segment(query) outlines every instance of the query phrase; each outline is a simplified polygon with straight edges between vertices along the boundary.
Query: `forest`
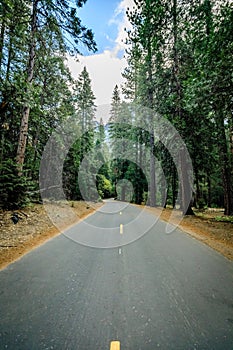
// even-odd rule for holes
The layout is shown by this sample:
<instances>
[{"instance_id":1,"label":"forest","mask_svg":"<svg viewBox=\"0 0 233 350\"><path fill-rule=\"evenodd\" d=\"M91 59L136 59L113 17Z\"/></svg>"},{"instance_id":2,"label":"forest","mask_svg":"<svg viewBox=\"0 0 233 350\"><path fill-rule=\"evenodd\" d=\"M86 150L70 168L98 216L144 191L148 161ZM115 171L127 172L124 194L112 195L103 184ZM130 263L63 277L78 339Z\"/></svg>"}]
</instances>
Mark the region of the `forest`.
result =
<instances>
[{"instance_id":1,"label":"forest","mask_svg":"<svg viewBox=\"0 0 233 350\"><path fill-rule=\"evenodd\" d=\"M179 206L185 214L193 214L192 208L219 207L225 210L225 215L233 215L233 67L232 63L233 11L232 2L227 0L135 0L135 7L127 10L127 16L132 28L127 31L126 52L127 66L123 73L124 85L115 87L112 93L111 109L108 122L97 121L95 99L88 70L84 67L77 80L73 78L66 62L67 56L80 54L83 45L94 54L98 48L93 31L84 25L78 15L77 9L85 5L86 0L52 0L2 0L0 4L0 208L10 210L20 208L41 200L41 189L49 189L49 196L56 198L56 186L51 186L51 178L40 167L45 148L53 133L64 125L69 125L76 136L69 148L63 155L62 184L67 200L99 200L112 197L125 201L153 206ZM56 173L56 160L46 165ZM55 144L66 145L60 134Z\"/></svg>"}]
</instances>

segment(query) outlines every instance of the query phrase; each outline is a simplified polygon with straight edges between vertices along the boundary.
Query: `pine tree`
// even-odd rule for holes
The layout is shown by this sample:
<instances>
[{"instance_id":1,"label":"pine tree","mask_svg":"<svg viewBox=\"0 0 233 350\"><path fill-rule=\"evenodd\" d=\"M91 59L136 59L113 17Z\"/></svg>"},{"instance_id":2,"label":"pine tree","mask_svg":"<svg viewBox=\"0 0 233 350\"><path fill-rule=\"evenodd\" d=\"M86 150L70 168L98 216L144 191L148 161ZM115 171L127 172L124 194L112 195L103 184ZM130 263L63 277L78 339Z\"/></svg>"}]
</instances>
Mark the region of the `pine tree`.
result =
<instances>
[{"instance_id":1,"label":"pine tree","mask_svg":"<svg viewBox=\"0 0 233 350\"><path fill-rule=\"evenodd\" d=\"M82 72L81 72L75 85L74 92L76 96L75 99L75 107L78 119L78 123L80 127L82 136L81 147L80 151L81 153L81 159L83 158L84 154L90 150L93 146L94 142L95 112L96 108L94 103L95 99L91 86L91 80L85 66Z\"/></svg>"},{"instance_id":2,"label":"pine tree","mask_svg":"<svg viewBox=\"0 0 233 350\"><path fill-rule=\"evenodd\" d=\"M27 64L27 72L25 90L25 96L33 85L36 57L37 59L36 45L39 40L40 27L45 25L49 27L52 32L60 34L63 31L69 34L70 37L74 44L74 48L78 51L78 43L83 42L90 50L95 50L95 44L93 40L93 35L91 31L82 26L80 21L76 14L77 10L69 6L69 2L65 1L61 4L60 2L47 2L43 3L39 0L35 0L32 4L32 11L30 20L29 45ZM20 174L24 163L27 137L29 125L30 103L28 101L24 103L20 129L16 160L19 167ZM77 6L80 7L84 4L84 0L78 2ZM65 44L65 48L69 49L65 41L65 37L63 34L63 39Z\"/></svg>"},{"instance_id":3,"label":"pine tree","mask_svg":"<svg viewBox=\"0 0 233 350\"><path fill-rule=\"evenodd\" d=\"M165 8L161 1L153 2L155 1L141 1L137 1L137 8L133 11L128 13L128 18L133 25L134 31L128 33L129 37L129 42L132 46L131 50L129 50L130 57L129 59L130 67L124 75L126 78L133 82L133 89L131 83L128 81L127 83L131 90L131 97L133 101L135 101L147 109L147 125L149 130L149 136L150 160L149 203L153 208L156 204L156 195L157 191L156 186L155 151L155 142L154 119L156 95L154 76L161 64L161 59L160 50L162 39L162 25L166 17L164 14ZM125 91L127 94L127 85ZM134 96L132 96L132 91L134 92ZM139 136L142 140L142 135Z\"/></svg>"},{"instance_id":4,"label":"pine tree","mask_svg":"<svg viewBox=\"0 0 233 350\"><path fill-rule=\"evenodd\" d=\"M95 175L93 172L95 171L92 158L90 154L95 145L95 134L94 130L95 126L95 112L96 108L94 103L95 99L91 86L91 80L85 66L83 70L80 74L74 86L74 97L75 115L76 121L80 131L80 135L77 135L77 141L75 142L70 150L64 166L63 181L66 191L67 196L72 199L82 199L82 190L86 195L86 199L90 200L98 198L93 197L93 189L91 185L91 181ZM82 168L82 161L86 156L85 166ZM80 183L77 181L81 178Z\"/></svg>"},{"instance_id":5,"label":"pine tree","mask_svg":"<svg viewBox=\"0 0 233 350\"><path fill-rule=\"evenodd\" d=\"M12 185L18 192L21 188L20 196L27 198L33 192L38 200L38 179L40 160L45 145L53 130L67 118L72 118L75 113L70 87L73 83L71 76L65 65L65 58L66 52L79 51L80 43L84 44L91 50L96 50L92 32L83 26L77 16L77 10L65 1L61 4L56 2L33 1L32 6L18 0L3 0L0 5L0 110L0 165L3 176L2 180L7 181L8 172L10 178L15 169L14 165L16 161L15 157L18 153L17 159L19 172L22 179L18 176L12 183L11 188L2 184L1 191L6 193L12 191ZM81 0L76 6L80 7L86 2ZM69 41L66 40L65 34L69 33ZM7 164L4 160L9 160L12 168ZM25 118L20 117L23 109ZM30 188L32 179L34 188ZM1 206L7 206L6 200ZM23 181L26 187L20 185ZM19 185L14 181L18 179ZM23 203L21 199L18 203Z\"/></svg>"}]
</instances>

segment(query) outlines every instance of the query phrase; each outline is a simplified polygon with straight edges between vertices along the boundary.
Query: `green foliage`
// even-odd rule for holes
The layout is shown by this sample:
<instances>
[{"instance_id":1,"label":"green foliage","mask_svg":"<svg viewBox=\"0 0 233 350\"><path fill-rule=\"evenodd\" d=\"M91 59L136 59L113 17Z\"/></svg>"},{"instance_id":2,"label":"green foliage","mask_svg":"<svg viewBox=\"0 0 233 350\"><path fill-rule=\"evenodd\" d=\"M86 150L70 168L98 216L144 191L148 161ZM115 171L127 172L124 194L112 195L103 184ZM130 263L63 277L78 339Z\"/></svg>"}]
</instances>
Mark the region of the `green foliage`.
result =
<instances>
[{"instance_id":1,"label":"green foliage","mask_svg":"<svg viewBox=\"0 0 233 350\"><path fill-rule=\"evenodd\" d=\"M107 142L102 121L95 130L95 100L89 75L85 67L75 83L65 65L66 52L77 53L83 44L89 50L97 50L92 31L85 27L78 16L78 8L85 4L85 0L76 1L75 5L68 1L34 1L30 7L27 2L18 0L2 0L0 7L0 207L12 208L24 205L29 197L29 192L37 192L40 160L46 143L55 128L67 120L75 120L80 134L68 153L64 166L63 179L64 189L69 199L82 199L78 177L81 162L89 152L90 158L81 185L94 200L96 193L90 188L89 175L96 177L99 194L109 197L116 189L117 184L121 183L121 192L123 197L127 182L133 186L133 201L137 203L146 202L148 195L153 197L160 206L166 195L168 204L175 205L179 183L174 163L167 149L153 138L155 125L150 121L150 133L133 126L141 118L140 114L132 116L125 103L121 101L119 86L114 87ZM131 101L149 108L171 122L184 140L192 160L195 178L194 189L194 199L197 207L214 206L224 206L226 214L233 214L233 122L232 115L233 67L232 62L233 40L233 13L231 3L226 0L215 2L211 0L198 1L137 0L132 11L126 11L133 28L128 32L127 67L123 74L126 82L122 89L125 97ZM150 161L144 150L149 148L154 156L161 161L167 184L167 193L162 193L162 177L158 175L158 188L148 189L146 176L154 177L156 168L149 174L143 174L144 163ZM22 176L15 164L16 155L19 144L19 136L25 134L26 146ZM26 107L30 115L27 131L22 132L21 116ZM95 175L97 159L103 164ZM109 142L114 161L109 162Z\"/></svg>"},{"instance_id":2,"label":"green foliage","mask_svg":"<svg viewBox=\"0 0 233 350\"><path fill-rule=\"evenodd\" d=\"M79 168L84 158L93 148L95 144L95 132L94 128L95 108L94 102L95 97L91 88L91 80L85 66L74 85L73 97L74 113L72 117L75 121L80 132L77 136L77 139L72 146L66 158L63 169L63 184L67 198L74 200L80 199L97 200L95 192L90 183L90 178L92 175L92 160L88 159L85 166L85 172ZM104 138L103 130L99 130L99 139ZM86 198L82 198L82 193L85 193Z\"/></svg>"},{"instance_id":3,"label":"green foliage","mask_svg":"<svg viewBox=\"0 0 233 350\"><path fill-rule=\"evenodd\" d=\"M113 190L112 186L111 181L107 179L104 175L100 174L97 174L96 177L97 182L97 186L98 192L101 198L110 198L113 194Z\"/></svg>"},{"instance_id":4,"label":"green foliage","mask_svg":"<svg viewBox=\"0 0 233 350\"><path fill-rule=\"evenodd\" d=\"M66 52L75 53L80 52L81 45L92 51L97 50L92 31L84 26L78 16L77 9L85 4L85 0L76 1L75 5L68 1L35 1L30 4L26 1L14 0L2 0L0 6L0 153L1 185L0 206L10 208L24 205L29 198L29 193L38 193L39 167L45 145L55 128L69 118L79 118L76 111L75 104L74 82L68 69L65 64ZM19 136L23 135L26 147L22 157L24 165L23 170L16 167L15 162L19 147ZM29 114L29 119L26 123L27 128L22 130L22 114L26 109ZM70 171L69 176L70 181L74 180L74 185L69 185L75 187L76 174ZM88 135L88 139L94 138Z\"/></svg>"},{"instance_id":5,"label":"green foliage","mask_svg":"<svg viewBox=\"0 0 233 350\"><path fill-rule=\"evenodd\" d=\"M25 206L29 203L30 198L28 193L29 187L30 189L30 184L26 176L18 176L18 169L16 164L12 160L8 160L2 162L0 166L0 207L3 209L14 209Z\"/></svg>"},{"instance_id":6,"label":"green foliage","mask_svg":"<svg viewBox=\"0 0 233 350\"><path fill-rule=\"evenodd\" d=\"M225 0L215 3L211 0L199 1L157 1L155 6L154 0L137 0L135 9L127 12L128 18L132 25L132 29L128 33L128 47L127 54L128 65L123 75L126 81L123 90L125 96L134 102L149 107L154 111L170 121L175 127L185 142L192 160L195 178L194 192L196 206L214 205L225 206L226 213L233 214L233 192L232 185L233 181L232 162L232 97L232 34L233 12L229 2ZM167 183L167 203L174 205L178 190L178 180L176 171L169 152L162 147L154 145L156 156L161 160Z\"/></svg>"},{"instance_id":7,"label":"green foliage","mask_svg":"<svg viewBox=\"0 0 233 350\"><path fill-rule=\"evenodd\" d=\"M215 221L220 222L232 223L233 225L233 217L231 216L216 216L215 219Z\"/></svg>"}]
</instances>

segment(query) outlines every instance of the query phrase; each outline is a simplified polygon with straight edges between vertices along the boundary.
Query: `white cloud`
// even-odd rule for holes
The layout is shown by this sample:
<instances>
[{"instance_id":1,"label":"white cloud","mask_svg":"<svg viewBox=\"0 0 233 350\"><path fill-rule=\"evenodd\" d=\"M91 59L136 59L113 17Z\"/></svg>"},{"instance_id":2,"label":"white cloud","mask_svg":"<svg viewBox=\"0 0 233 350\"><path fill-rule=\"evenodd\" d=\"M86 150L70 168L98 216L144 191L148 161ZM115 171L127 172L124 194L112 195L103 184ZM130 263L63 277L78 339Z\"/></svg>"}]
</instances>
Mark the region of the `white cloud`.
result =
<instances>
[{"instance_id":1,"label":"white cloud","mask_svg":"<svg viewBox=\"0 0 233 350\"><path fill-rule=\"evenodd\" d=\"M118 28L118 33L117 37L115 41L115 46L113 51L116 56L117 56L120 51L125 49L125 43L127 36L127 32L131 27L131 25L128 20L126 13L127 9L132 9L134 6L134 1L132 0L122 0L117 7L115 11L114 15L110 21L110 23L114 23L117 24Z\"/></svg>"},{"instance_id":2,"label":"white cloud","mask_svg":"<svg viewBox=\"0 0 233 350\"><path fill-rule=\"evenodd\" d=\"M127 8L132 8L134 4L134 0L122 0L117 7L113 16L110 20L110 23L115 23L118 27L118 33L113 50L106 50L102 53L88 56L79 56L77 61L71 57L68 58L68 65L75 79L76 79L86 65L92 82L92 88L96 98L96 105L98 106L109 105L111 102L113 90L116 84L119 86L124 82L121 74L126 65L126 59L117 57L119 53L126 48L124 42L126 38L126 33L124 28L128 29L130 25L127 18L126 13Z\"/></svg>"},{"instance_id":3,"label":"white cloud","mask_svg":"<svg viewBox=\"0 0 233 350\"><path fill-rule=\"evenodd\" d=\"M126 63L124 59L117 58L111 51L107 50L103 52L104 53L88 56L78 56L78 62L72 57L68 58L68 65L74 78L77 79L85 65L90 76L92 83L92 89L95 95L96 99L96 105L101 105L110 103L111 101L113 90L116 84L120 85L123 80L121 73L125 67Z\"/></svg>"}]
</instances>

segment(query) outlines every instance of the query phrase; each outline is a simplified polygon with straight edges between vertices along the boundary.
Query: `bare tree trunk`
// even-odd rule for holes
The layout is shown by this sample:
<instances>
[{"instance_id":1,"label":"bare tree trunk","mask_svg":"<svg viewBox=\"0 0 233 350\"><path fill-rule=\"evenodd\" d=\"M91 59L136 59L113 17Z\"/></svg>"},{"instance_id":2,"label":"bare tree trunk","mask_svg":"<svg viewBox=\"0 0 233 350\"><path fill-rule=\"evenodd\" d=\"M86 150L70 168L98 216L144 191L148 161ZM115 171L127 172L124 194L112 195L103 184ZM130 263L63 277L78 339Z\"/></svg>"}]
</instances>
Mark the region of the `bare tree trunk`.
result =
<instances>
[{"instance_id":1,"label":"bare tree trunk","mask_svg":"<svg viewBox=\"0 0 233 350\"><path fill-rule=\"evenodd\" d=\"M187 162L185 149L181 147L180 154L180 180L181 184L182 202L181 200L183 215L194 215L194 213L191 206L191 202L190 199L192 195L192 188L190 182Z\"/></svg>"},{"instance_id":2,"label":"bare tree trunk","mask_svg":"<svg viewBox=\"0 0 233 350\"><path fill-rule=\"evenodd\" d=\"M233 118L231 114L228 119L229 129L229 135L230 151L230 157L231 167L232 177L233 175Z\"/></svg>"},{"instance_id":3,"label":"bare tree trunk","mask_svg":"<svg viewBox=\"0 0 233 350\"><path fill-rule=\"evenodd\" d=\"M135 158L135 162L137 166L139 162L139 153L140 145L139 147L140 139L139 131L136 131L136 137ZM138 186L135 186L134 190L135 196L135 200L136 204L139 204L139 197L140 195ZM136 175L138 172L138 166L136 169Z\"/></svg>"},{"instance_id":4,"label":"bare tree trunk","mask_svg":"<svg viewBox=\"0 0 233 350\"><path fill-rule=\"evenodd\" d=\"M30 108L28 104L24 105L23 110L20 129L16 160L18 167L19 171L19 175L21 175L25 158L26 147L28 132L28 124L29 120ZM31 29L30 45L28 62L27 79L27 85L25 93L27 93L29 88L32 84L33 77L34 73L35 57L35 44L36 40L35 36L36 32L37 12L37 8L38 0L33 2Z\"/></svg>"},{"instance_id":5,"label":"bare tree trunk","mask_svg":"<svg viewBox=\"0 0 233 350\"><path fill-rule=\"evenodd\" d=\"M201 197L200 190L199 177L198 168L197 170L197 166L195 163L194 170L195 175L196 189L195 204L195 208L197 208Z\"/></svg>"},{"instance_id":6,"label":"bare tree trunk","mask_svg":"<svg viewBox=\"0 0 233 350\"><path fill-rule=\"evenodd\" d=\"M173 71L176 88L177 99L176 102L176 114L181 122L183 116L181 103L182 97L182 89L179 76L180 70L180 66L177 45L178 47L178 21L177 16L178 18L177 0L173 0L172 16L173 18L173 38L174 42L173 47ZM181 209L184 215L194 215L193 211L191 207L190 198L191 197L190 192L191 191L190 186L189 176L186 161L185 150L182 148L180 151L180 192L181 196L180 201Z\"/></svg>"},{"instance_id":7,"label":"bare tree trunk","mask_svg":"<svg viewBox=\"0 0 233 350\"><path fill-rule=\"evenodd\" d=\"M155 171L155 158L153 153L154 149L154 127L150 134L150 205L151 207L155 207L156 205L156 190Z\"/></svg>"},{"instance_id":8,"label":"bare tree trunk","mask_svg":"<svg viewBox=\"0 0 233 350\"><path fill-rule=\"evenodd\" d=\"M211 207L211 177L209 173L207 175L207 184L208 188L207 201L207 206L210 207Z\"/></svg>"},{"instance_id":9,"label":"bare tree trunk","mask_svg":"<svg viewBox=\"0 0 233 350\"><path fill-rule=\"evenodd\" d=\"M216 121L218 132L218 145L220 157L222 168L222 176L224 196L224 206L225 210L224 214L227 215L233 215L233 192L232 183L231 164L230 157L228 153L228 149L226 135L225 131L224 118L221 114L224 109L223 106L218 106L216 109Z\"/></svg>"},{"instance_id":10,"label":"bare tree trunk","mask_svg":"<svg viewBox=\"0 0 233 350\"><path fill-rule=\"evenodd\" d=\"M172 206L174 209L176 204L177 190L177 175L175 166L173 163L172 168Z\"/></svg>"},{"instance_id":11,"label":"bare tree trunk","mask_svg":"<svg viewBox=\"0 0 233 350\"><path fill-rule=\"evenodd\" d=\"M150 198L149 200L151 208L156 206L156 187L155 170L155 166L154 145L154 128L153 107L153 91L152 84L153 80L152 73L152 61L151 42L149 38L148 47L148 54L147 58L148 62L148 95L149 109L150 117L149 115L150 125L150 189L149 187L150 194Z\"/></svg>"},{"instance_id":12,"label":"bare tree trunk","mask_svg":"<svg viewBox=\"0 0 233 350\"><path fill-rule=\"evenodd\" d=\"M3 50L4 42L5 28L5 24L3 21L1 24L0 39L0 71L1 69L2 62L3 56ZM3 16L4 18L4 15Z\"/></svg>"},{"instance_id":13,"label":"bare tree trunk","mask_svg":"<svg viewBox=\"0 0 233 350\"><path fill-rule=\"evenodd\" d=\"M13 52L12 42L12 38L11 31L12 33L12 29L11 27L10 34L10 38L8 50L7 68L6 69L6 81L10 80L9 79L9 77L11 65L12 56Z\"/></svg>"},{"instance_id":14,"label":"bare tree trunk","mask_svg":"<svg viewBox=\"0 0 233 350\"><path fill-rule=\"evenodd\" d=\"M140 168L139 172L144 169L143 166L143 153L144 155L143 148L143 132L144 131L140 130L140 139L139 143L140 141L139 148L139 164ZM141 202L145 201L145 205L147 201L146 197L144 197L144 188L141 188L140 191L140 205L141 203Z\"/></svg>"}]
</instances>

